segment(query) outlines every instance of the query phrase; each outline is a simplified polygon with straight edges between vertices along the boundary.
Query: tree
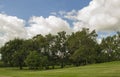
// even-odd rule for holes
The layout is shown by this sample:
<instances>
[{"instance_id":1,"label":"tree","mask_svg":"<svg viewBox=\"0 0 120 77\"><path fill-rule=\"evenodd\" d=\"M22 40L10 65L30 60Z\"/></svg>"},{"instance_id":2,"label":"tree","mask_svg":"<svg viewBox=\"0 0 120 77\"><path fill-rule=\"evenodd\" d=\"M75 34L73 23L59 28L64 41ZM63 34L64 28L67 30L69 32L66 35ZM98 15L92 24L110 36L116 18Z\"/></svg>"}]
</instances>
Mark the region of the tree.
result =
<instances>
[{"instance_id":1,"label":"tree","mask_svg":"<svg viewBox=\"0 0 120 77\"><path fill-rule=\"evenodd\" d=\"M42 68L46 67L45 68L45 69L49 69L49 65L48 56L41 55L41 60Z\"/></svg>"},{"instance_id":2,"label":"tree","mask_svg":"<svg viewBox=\"0 0 120 77\"><path fill-rule=\"evenodd\" d=\"M2 60L3 61L5 65L14 66L19 66L20 68L21 69L22 69L24 62L25 56L26 56L24 52L23 54L24 49L23 51L24 45L23 47L24 40L20 39L15 39L13 40L12 40L8 42L1 48Z\"/></svg>"},{"instance_id":3,"label":"tree","mask_svg":"<svg viewBox=\"0 0 120 77\"><path fill-rule=\"evenodd\" d=\"M45 36L44 38L41 34L39 35L38 35L32 38L33 42L33 49L40 53L43 52L44 52L44 48L46 44Z\"/></svg>"},{"instance_id":4,"label":"tree","mask_svg":"<svg viewBox=\"0 0 120 77\"><path fill-rule=\"evenodd\" d=\"M54 70L54 66L56 62L56 53L55 55L56 51L54 49L54 44L55 36L50 34L49 34L45 36L46 40L45 51L43 52L44 56L46 56L48 59L47 65L47 69L49 69L49 65L51 65Z\"/></svg>"},{"instance_id":5,"label":"tree","mask_svg":"<svg viewBox=\"0 0 120 77\"><path fill-rule=\"evenodd\" d=\"M90 64L95 63L99 63L103 62L120 60L120 32L117 32L117 34L103 38L101 44L98 44L96 40L97 39L97 35L95 30L91 31L88 30L90 29L84 28L82 30L77 32L73 32L71 35L67 35L65 31L59 32L55 35L49 34L44 36L40 34L30 39L25 40L17 38L6 43L5 44L4 46L0 48L0 52L2 55L2 60L6 66L10 66L19 67L21 70L22 68L22 67L27 65L30 69L37 69L41 67L41 69L49 69L49 66L52 66L53 70L56 65L62 66L60 67L62 68L68 64L73 64L77 66L82 65Z\"/></svg>"},{"instance_id":6,"label":"tree","mask_svg":"<svg viewBox=\"0 0 120 77\"><path fill-rule=\"evenodd\" d=\"M64 64L68 61L66 60L67 58L68 53L67 48L67 44L68 36L67 36L65 31L61 31L63 32L58 32L58 35L56 37L56 42L55 40L57 50L58 52L58 56L61 64L61 68L62 68L66 65Z\"/></svg>"},{"instance_id":7,"label":"tree","mask_svg":"<svg viewBox=\"0 0 120 77\"><path fill-rule=\"evenodd\" d=\"M85 64L91 63L95 63L96 55L96 50L95 46L97 45L96 37L97 35L95 31L89 32L89 29L87 29L83 28L83 30L72 34L69 38L68 41L68 46L69 52L71 56L70 58L71 58L76 65Z\"/></svg>"},{"instance_id":8,"label":"tree","mask_svg":"<svg viewBox=\"0 0 120 77\"><path fill-rule=\"evenodd\" d=\"M117 32L115 39L116 41L115 42L116 46L116 50L115 54L116 60L120 60L120 32Z\"/></svg>"},{"instance_id":9,"label":"tree","mask_svg":"<svg viewBox=\"0 0 120 77\"><path fill-rule=\"evenodd\" d=\"M15 66L19 66L19 67L21 70L24 65L25 65L24 61L26 57L26 55L24 51L22 50L20 50L16 52L13 54L13 57L12 62L13 62Z\"/></svg>"},{"instance_id":10,"label":"tree","mask_svg":"<svg viewBox=\"0 0 120 77\"><path fill-rule=\"evenodd\" d=\"M27 57L25 61L25 62L29 68L30 69L37 69L42 65L41 62L41 58L40 54L36 51L31 51L29 55Z\"/></svg>"},{"instance_id":11,"label":"tree","mask_svg":"<svg viewBox=\"0 0 120 77\"><path fill-rule=\"evenodd\" d=\"M56 40L56 36L53 36L53 40L52 38L50 45L49 43L49 50L50 48L49 54L49 58L50 64L54 70L54 66L58 63L58 51L57 47L58 47L56 43L57 39Z\"/></svg>"},{"instance_id":12,"label":"tree","mask_svg":"<svg viewBox=\"0 0 120 77\"><path fill-rule=\"evenodd\" d=\"M116 36L109 36L105 38L104 37L101 44L102 52L102 53L105 57L104 56L105 59L103 60L107 60L105 62L111 61L115 60L115 54L117 47L117 45L115 41L116 41Z\"/></svg>"}]
</instances>

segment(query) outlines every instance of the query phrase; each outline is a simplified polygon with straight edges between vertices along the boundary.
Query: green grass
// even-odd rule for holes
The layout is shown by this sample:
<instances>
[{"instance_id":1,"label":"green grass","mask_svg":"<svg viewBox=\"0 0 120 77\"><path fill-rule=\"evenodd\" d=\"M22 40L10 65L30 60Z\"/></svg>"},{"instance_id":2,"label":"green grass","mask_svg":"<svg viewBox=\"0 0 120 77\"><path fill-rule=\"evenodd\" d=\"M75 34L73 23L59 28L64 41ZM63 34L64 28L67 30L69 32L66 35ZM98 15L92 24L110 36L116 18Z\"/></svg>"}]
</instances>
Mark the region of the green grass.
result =
<instances>
[{"instance_id":1,"label":"green grass","mask_svg":"<svg viewBox=\"0 0 120 77\"><path fill-rule=\"evenodd\" d=\"M120 77L120 61L116 61L118 62L113 62L98 64L89 65L85 66L75 67L70 68L58 69L53 70L41 71L37 71L23 70L19 70L16 68L0 68L0 77Z\"/></svg>"}]
</instances>

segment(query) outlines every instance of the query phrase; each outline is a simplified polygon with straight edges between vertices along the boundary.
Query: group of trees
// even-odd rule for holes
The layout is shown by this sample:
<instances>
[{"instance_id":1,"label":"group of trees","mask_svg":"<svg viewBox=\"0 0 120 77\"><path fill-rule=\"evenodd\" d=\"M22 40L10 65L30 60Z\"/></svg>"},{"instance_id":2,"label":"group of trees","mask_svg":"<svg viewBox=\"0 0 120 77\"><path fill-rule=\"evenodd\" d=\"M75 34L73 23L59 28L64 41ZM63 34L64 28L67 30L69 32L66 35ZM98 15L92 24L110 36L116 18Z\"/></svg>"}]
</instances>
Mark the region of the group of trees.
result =
<instances>
[{"instance_id":1,"label":"group of trees","mask_svg":"<svg viewBox=\"0 0 120 77\"><path fill-rule=\"evenodd\" d=\"M80 31L70 34L71 35L65 34L67 33L63 31L58 33L57 35L53 35L49 34L45 36L40 35L42 34L36 36L31 39L26 40L20 39L17 38L8 42L2 47L0 48L0 52L2 55L2 61L3 61L5 66L21 67L20 68L21 70L23 66L28 66L30 70L31 69L49 69L51 66L54 70L55 66L61 66L61 68L64 68L64 66L69 65L73 65L77 66L95 63L98 63L111 61L120 60L120 35L119 31L116 35L112 36L108 36L108 37L103 39L101 43L102 44L98 44L97 39L97 35L95 31L91 31L90 33L89 29L88 29L85 28Z\"/></svg>"}]
</instances>

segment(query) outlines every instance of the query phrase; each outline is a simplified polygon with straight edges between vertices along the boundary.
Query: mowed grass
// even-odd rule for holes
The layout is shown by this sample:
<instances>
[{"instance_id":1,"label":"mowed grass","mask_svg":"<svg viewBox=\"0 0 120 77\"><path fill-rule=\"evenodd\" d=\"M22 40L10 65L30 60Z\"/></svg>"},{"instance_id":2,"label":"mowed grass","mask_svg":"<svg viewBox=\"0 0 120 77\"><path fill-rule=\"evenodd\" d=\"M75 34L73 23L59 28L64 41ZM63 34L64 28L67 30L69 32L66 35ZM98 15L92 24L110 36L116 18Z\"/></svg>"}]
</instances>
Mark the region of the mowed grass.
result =
<instances>
[{"instance_id":1,"label":"mowed grass","mask_svg":"<svg viewBox=\"0 0 120 77\"><path fill-rule=\"evenodd\" d=\"M94 64L85 66L76 67L68 68L60 69L50 70L36 71L24 70L20 70L16 68L0 68L0 77L120 77L120 61L116 61L118 62L111 62L98 64Z\"/></svg>"}]
</instances>

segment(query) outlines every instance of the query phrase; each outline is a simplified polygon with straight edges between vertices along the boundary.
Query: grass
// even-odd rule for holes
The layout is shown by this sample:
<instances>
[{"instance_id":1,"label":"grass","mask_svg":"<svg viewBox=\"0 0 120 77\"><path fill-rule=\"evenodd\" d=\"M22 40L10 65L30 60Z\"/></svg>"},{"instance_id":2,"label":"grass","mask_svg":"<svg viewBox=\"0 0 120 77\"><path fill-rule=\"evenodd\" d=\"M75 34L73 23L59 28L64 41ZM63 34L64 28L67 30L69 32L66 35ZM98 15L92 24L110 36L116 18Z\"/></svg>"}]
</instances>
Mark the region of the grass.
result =
<instances>
[{"instance_id":1,"label":"grass","mask_svg":"<svg viewBox=\"0 0 120 77\"><path fill-rule=\"evenodd\" d=\"M74 67L70 68L58 69L53 70L39 71L22 70L20 70L16 68L0 68L0 77L120 77L120 61L116 61L118 62L111 62L99 64L88 65L86 66Z\"/></svg>"}]
</instances>

